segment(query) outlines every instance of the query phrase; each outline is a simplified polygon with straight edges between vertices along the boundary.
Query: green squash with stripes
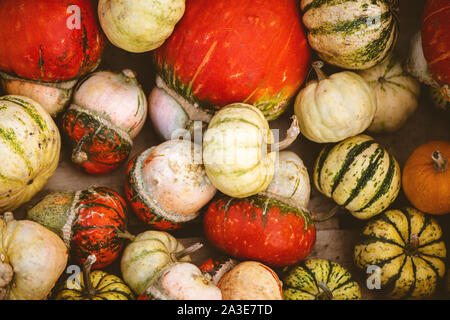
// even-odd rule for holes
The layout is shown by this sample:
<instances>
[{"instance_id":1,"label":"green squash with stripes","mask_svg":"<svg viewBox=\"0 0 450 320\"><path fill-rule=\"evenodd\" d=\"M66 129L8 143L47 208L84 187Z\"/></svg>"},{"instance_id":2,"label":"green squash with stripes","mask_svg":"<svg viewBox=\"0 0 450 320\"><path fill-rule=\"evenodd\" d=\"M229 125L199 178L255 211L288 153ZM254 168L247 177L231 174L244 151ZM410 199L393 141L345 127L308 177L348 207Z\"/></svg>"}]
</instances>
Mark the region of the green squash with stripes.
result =
<instances>
[{"instance_id":1,"label":"green squash with stripes","mask_svg":"<svg viewBox=\"0 0 450 320\"><path fill-rule=\"evenodd\" d=\"M374 285L378 283L379 287L388 297L396 299L418 299L428 297L434 293L438 283L443 278L445 273L446 249L441 228L437 220L413 208L405 208L398 210L389 210L369 221L362 231L361 237L354 248L354 259L356 266L360 268L366 273L369 267L380 269L378 281L376 275L371 275L368 281Z\"/></svg>"},{"instance_id":2,"label":"green squash with stripes","mask_svg":"<svg viewBox=\"0 0 450 320\"><path fill-rule=\"evenodd\" d=\"M393 49L396 43L399 31L398 12L399 7L398 0L301 0L301 7L303 14L303 22L309 31L308 36L309 43L313 49L317 51L320 58L330 64L349 69L367 69L381 62Z\"/></svg>"},{"instance_id":3,"label":"green squash with stripes","mask_svg":"<svg viewBox=\"0 0 450 320\"><path fill-rule=\"evenodd\" d=\"M320 259L307 259L300 265L291 268L283 279L283 294L284 300L361 300L361 294L360 288L357 282L353 280L351 275L347 270L337 263L328 260Z\"/></svg>"},{"instance_id":4,"label":"green squash with stripes","mask_svg":"<svg viewBox=\"0 0 450 320\"><path fill-rule=\"evenodd\" d=\"M0 164L0 213L15 209L32 198L38 192L42 189L57 167L60 155L61 141L58 129L51 117L37 102L26 97L11 95L0 97Z\"/></svg>"},{"instance_id":5,"label":"green squash with stripes","mask_svg":"<svg viewBox=\"0 0 450 320\"><path fill-rule=\"evenodd\" d=\"M401 173L399 165L395 158L390 154L377 142L368 135L359 135L347 139L337 144L325 146L316 160L313 177L315 186L321 193L334 200L338 205L343 207L358 219L368 219L382 212L397 198L401 185Z\"/></svg>"}]
</instances>

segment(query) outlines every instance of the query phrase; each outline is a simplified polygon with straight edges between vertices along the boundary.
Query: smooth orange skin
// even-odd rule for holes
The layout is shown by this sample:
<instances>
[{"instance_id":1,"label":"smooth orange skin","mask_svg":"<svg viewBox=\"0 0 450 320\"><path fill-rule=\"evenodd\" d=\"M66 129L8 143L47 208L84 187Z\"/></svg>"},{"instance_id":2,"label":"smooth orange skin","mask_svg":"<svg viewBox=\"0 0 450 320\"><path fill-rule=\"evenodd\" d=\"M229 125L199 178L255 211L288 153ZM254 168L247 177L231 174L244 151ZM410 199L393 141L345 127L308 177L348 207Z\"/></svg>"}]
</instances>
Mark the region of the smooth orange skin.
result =
<instances>
[{"instance_id":1,"label":"smooth orange skin","mask_svg":"<svg viewBox=\"0 0 450 320\"><path fill-rule=\"evenodd\" d=\"M440 174L434 169L431 157L433 152L437 150L441 152L445 158L450 159L450 142L446 141L432 141L419 147L411 154L404 167L402 180L404 193L408 199L417 209L430 214L441 215L450 213L450 168Z\"/></svg>"}]
</instances>

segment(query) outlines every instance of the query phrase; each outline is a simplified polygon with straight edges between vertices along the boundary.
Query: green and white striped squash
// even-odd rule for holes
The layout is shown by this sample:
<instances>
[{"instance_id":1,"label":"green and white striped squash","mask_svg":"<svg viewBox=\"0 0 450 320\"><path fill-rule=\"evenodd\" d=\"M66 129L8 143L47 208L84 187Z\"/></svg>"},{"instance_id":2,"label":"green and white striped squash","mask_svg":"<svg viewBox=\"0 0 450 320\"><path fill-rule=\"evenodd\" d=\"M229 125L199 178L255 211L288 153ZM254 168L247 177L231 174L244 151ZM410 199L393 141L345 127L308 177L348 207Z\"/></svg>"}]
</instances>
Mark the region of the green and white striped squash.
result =
<instances>
[{"instance_id":1,"label":"green and white striped squash","mask_svg":"<svg viewBox=\"0 0 450 320\"><path fill-rule=\"evenodd\" d=\"M215 187L223 193L232 197L243 198L256 194L266 189L272 180L275 170L276 152L265 152L265 145L273 142L274 138L273 134L270 130L269 125L262 112L253 106L241 103L237 103L226 106L216 113L210 122L203 141L203 162L208 177Z\"/></svg>"},{"instance_id":2,"label":"green and white striped squash","mask_svg":"<svg viewBox=\"0 0 450 320\"><path fill-rule=\"evenodd\" d=\"M397 13L398 9L398 0L307 0L301 0L301 7L303 14L303 22L309 31L308 38L311 47L316 50L320 58L333 65L348 69L367 69L382 61L393 49L397 41L399 29Z\"/></svg>"},{"instance_id":3,"label":"green and white striped squash","mask_svg":"<svg viewBox=\"0 0 450 320\"><path fill-rule=\"evenodd\" d=\"M369 136L365 135L360 135L345 140L335 145L327 145L321 152L315 164L313 179L316 187L321 193L332 199L339 205L346 208L354 216L359 219L368 219L382 212L397 198L401 185L401 174L399 165L395 158L386 151L382 146Z\"/></svg>"},{"instance_id":4,"label":"green and white striped squash","mask_svg":"<svg viewBox=\"0 0 450 320\"><path fill-rule=\"evenodd\" d=\"M374 90L377 101L377 110L372 124L369 126L368 131L376 133L381 132L392 132L398 130L415 111L418 105L418 100L420 93L420 85L418 81L404 71L401 63L398 59L391 55L381 63L369 69L359 72L359 75L363 77Z\"/></svg>"},{"instance_id":5,"label":"green and white striped squash","mask_svg":"<svg viewBox=\"0 0 450 320\"><path fill-rule=\"evenodd\" d=\"M283 294L284 300L361 300L361 295L360 287L357 282L353 280L350 273L340 265L334 262L322 259L307 259L300 265L291 268L283 280Z\"/></svg>"},{"instance_id":6,"label":"green and white striped squash","mask_svg":"<svg viewBox=\"0 0 450 320\"><path fill-rule=\"evenodd\" d=\"M31 199L36 193L40 191L54 172L58 164L61 144L60 135L56 125L48 113L36 102L26 97L10 95L0 97L0 164L0 212L13 210Z\"/></svg>"},{"instance_id":7,"label":"green and white striped squash","mask_svg":"<svg viewBox=\"0 0 450 320\"><path fill-rule=\"evenodd\" d=\"M400 299L411 298L415 299L427 297L433 294L439 281L444 277L445 271L446 250L441 227L435 219L413 208L406 208L398 210L389 210L373 219L363 228L361 237L354 249L354 260L357 266L366 272L370 266L379 267L380 283L381 290L391 298Z\"/></svg>"}]
</instances>

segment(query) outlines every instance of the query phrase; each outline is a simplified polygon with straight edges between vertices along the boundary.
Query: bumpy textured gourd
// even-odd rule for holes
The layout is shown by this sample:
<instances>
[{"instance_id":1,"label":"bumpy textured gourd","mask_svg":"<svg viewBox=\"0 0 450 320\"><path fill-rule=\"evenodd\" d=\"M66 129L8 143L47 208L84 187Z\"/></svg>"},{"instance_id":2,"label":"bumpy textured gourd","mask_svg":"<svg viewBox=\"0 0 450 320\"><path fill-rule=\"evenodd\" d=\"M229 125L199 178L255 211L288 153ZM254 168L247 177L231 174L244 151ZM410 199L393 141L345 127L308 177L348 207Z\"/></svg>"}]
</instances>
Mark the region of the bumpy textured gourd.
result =
<instances>
[{"instance_id":1,"label":"bumpy textured gourd","mask_svg":"<svg viewBox=\"0 0 450 320\"><path fill-rule=\"evenodd\" d=\"M344 268L340 265L334 262L322 259L307 259L300 265L292 267L283 279L283 296L285 300L357 300L361 299L361 293L360 288L357 282L353 280L351 274Z\"/></svg>"},{"instance_id":2,"label":"bumpy textured gourd","mask_svg":"<svg viewBox=\"0 0 450 320\"><path fill-rule=\"evenodd\" d=\"M398 210L389 210L372 220L363 228L361 237L354 248L354 259L357 266L366 274L369 266L381 268L380 277L381 290L390 298L399 299L418 299L427 297L433 294L445 273L446 249L441 228L438 222L434 219L413 208L405 208ZM372 269L372 273L377 271Z\"/></svg>"},{"instance_id":3,"label":"bumpy textured gourd","mask_svg":"<svg viewBox=\"0 0 450 320\"><path fill-rule=\"evenodd\" d=\"M354 216L359 219L368 219L382 212L397 198L401 185L401 174L399 165L396 159L390 154L377 142L372 138L366 135L358 135L334 145L328 145L324 147L316 161L314 169L314 184L321 193L332 199L340 206L344 207Z\"/></svg>"},{"instance_id":4,"label":"bumpy textured gourd","mask_svg":"<svg viewBox=\"0 0 450 320\"><path fill-rule=\"evenodd\" d=\"M398 0L389 1L379 0L357 0L329 1L301 0L301 7L303 14L302 19L309 32L308 41L312 48L317 51L320 58L330 64L347 69L367 69L382 61L394 48L398 37L399 29L398 15L399 5Z\"/></svg>"},{"instance_id":5,"label":"bumpy textured gourd","mask_svg":"<svg viewBox=\"0 0 450 320\"><path fill-rule=\"evenodd\" d=\"M0 213L9 210L13 210L29 200L43 188L56 169L60 156L61 140L58 128L48 113L36 102L28 98L20 96L2 96L0 100L0 163L3 163L0 167Z\"/></svg>"}]
</instances>

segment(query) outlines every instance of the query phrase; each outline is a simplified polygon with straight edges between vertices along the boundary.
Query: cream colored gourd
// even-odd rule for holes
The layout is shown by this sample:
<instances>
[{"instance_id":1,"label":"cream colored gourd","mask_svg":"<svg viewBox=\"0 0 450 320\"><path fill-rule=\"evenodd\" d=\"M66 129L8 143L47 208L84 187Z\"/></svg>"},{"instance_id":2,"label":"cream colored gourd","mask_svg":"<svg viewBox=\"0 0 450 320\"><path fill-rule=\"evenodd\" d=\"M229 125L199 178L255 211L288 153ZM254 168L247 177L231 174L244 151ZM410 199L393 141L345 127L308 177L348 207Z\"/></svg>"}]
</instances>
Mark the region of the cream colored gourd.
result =
<instances>
[{"instance_id":1,"label":"cream colored gourd","mask_svg":"<svg viewBox=\"0 0 450 320\"><path fill-rule=\"evenodd\" d=\"M235 103L227 106L218 111L211 120L203 140L203 160L206 172L210 180L218 190L225 194L233 197L242 198L256 194L266 189L272 180L275 171L276 151L285 147L294 141L299 133L296 118L288 133L288 137L282 142L273 144L274 140L273 134L270 130L269 125L262 112L253 106L241 103Z\"/></svg>"},{"instance_id":2,"label":"cream colored gourd","mask_svg":"<svg viewBox=\"0 0 450 320\"><path fill-rule=\"evenodd\" d=\"M266 191L267 193L274 194L282 198L294 201L299 206L303 208L307 208L309 203L311 187L308 171L301 158L293 152L289 151L283 151L279 153L274 176L269 186Z\"/></svg>"},{"instance_id":3,"label":"cream colored gourd","mask_svg":"<svg viewBox=\"0 0 450 320\"><path fill-rule=\"evenodd\" d=\"M337 142L361 133L369 127L374 118L377 107L377 103L375 93L365 80L356 73L348 71L339 72L327 77L321 70L323 63L319 61L312 64L318 75L318 81L312 81L303 89L299 93L295 102L295 113L298 119L300 130L305 137L312 141L319 143L324 143Z\"/></svg>"},{"instance_id":4,"label":"cream colored gourd","mask_svg":"<svg viewBox=\"0 0 450 320\"><path fill-rule=\"evenodd\" d=\"M391 56L376 66L358 73L365 79L374 90L377 100L377 110L373 122L367 130L374 133L383 132L392 132L398 130L415 111L418 105L418 100L420 93L420 84L412 77L403 71L400 61L393 56Z\"/></svg>"},{"instance_id":5,"label":"cream colored gourd","mask_svg":"<svg viewBox=\"0 0 450 320\"><path fill-rule=\"evenodd\" d=\"M48 113L36 102L28 98L20 96L2 96L0 102L0 213L9 210L13 210L29 200L44 187L47 181L53 174L58 164L60 154L61 142L59 131L56 125Z\"/></svg>"},{"instance_id":6,"label":"cream colored gourd","mask_svg":"<svg viewBox=\"0 0 450 320\"><path fill-rule=\"evenodd\" d=\"M100 23L104 32L110 41L116 46L130 52L139 53L145 52L156 49L163 44L166 39L170 36L175 26L184 14L185 6L185 0L135 0L131 1L109 0L100 0L98 4L98 11Z\"/></svg>"},{"instance_id":7,"label":"cream colored gourd","mask_svg":"<svg viewBox=\"0 0 450 320\"><path fill-rule=\"evenodd\" d=\"M16 221L11 212L6 212L0 220L0 298L10 300L40 300L45 299L64 270L67 263L68 257L67 249L60 237L54 233L37 223L32 221L26 220Z\"/></svg>"}]
</instances>

